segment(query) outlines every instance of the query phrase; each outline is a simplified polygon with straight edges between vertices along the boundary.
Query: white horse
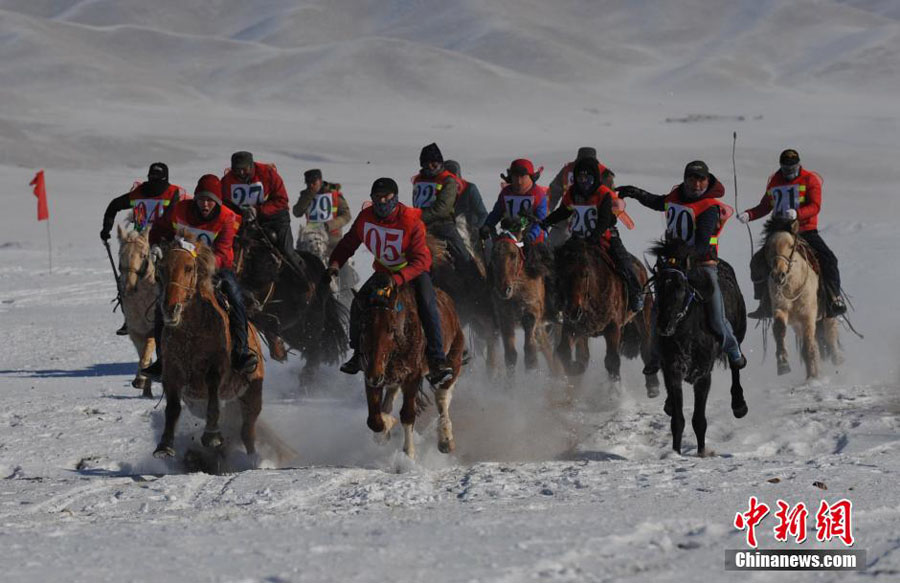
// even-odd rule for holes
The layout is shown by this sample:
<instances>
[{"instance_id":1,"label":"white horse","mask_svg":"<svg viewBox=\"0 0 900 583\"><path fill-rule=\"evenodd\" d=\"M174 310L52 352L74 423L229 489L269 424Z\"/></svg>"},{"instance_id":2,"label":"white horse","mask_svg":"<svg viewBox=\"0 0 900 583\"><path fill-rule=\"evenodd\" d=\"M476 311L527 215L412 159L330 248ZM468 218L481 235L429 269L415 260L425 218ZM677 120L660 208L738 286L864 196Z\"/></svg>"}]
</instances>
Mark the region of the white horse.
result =
<instances>
[{"instance_id":1,"label":"white horse","mask_svg":"<svg viewBox=\"0 0 900 583\"><path fill-rule=\"evenodd\" d=\"M155 267L150 257L149 228L140 232L124 229L120 224L117 233L120 244L119 255L120 287L122 291L121 303L127 326L129 336L137 351L139 359L136 376L132 382L132 386L143 391L142 396L152 398L151 379L139 371L150 364L155 351L154 330L154 314L157 292Z\"/></svg>"},{"instance_id":2,"label":"white horse","mask_svg":"<svg viewBox=\"0 0 900 583\"><path fill-rule=\"evenodd\" d=\"M765 242L765 258L770 269L768 286L774 318L773 333L776 343L777 370L779 375L790 372L785 337L788 324L792 325L799 340L802 359L805 365L808 379L819 377L820 351L819 342L835 364L842 364L843 358L838 338L837 322L835 318L819 318L819 275L813 268L808 259L814 253L796 233L772 227Z\"/></svg>"}]
</instances>

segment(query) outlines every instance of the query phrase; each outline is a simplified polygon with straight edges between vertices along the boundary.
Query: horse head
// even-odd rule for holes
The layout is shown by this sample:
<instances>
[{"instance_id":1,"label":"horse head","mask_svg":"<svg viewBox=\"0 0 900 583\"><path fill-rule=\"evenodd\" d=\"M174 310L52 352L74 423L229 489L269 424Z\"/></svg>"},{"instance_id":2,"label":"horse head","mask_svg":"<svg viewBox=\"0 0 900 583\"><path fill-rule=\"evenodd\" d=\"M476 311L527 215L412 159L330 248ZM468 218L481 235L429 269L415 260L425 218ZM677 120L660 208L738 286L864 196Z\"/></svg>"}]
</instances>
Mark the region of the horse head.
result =
<instances>
[{"instance_id":1,"label":"horse head","mask_svg":"<svg viewBox=\"0 0 900 583\"><path fill-rule=\"evenodd\" d=\"M654 279L657 313L657 327L660 336L673 336L679 324L685 317L694 302L702 299L690 277L695 261L692 249L682 241L675 239L668 239L656 244L651 251L657 258Z\"/></svg>"},{"instance_id":2,"label":"horse head","mask_svg":"<svg viewBox=\"0 0 900 583\"><path fill-rule=\"evenodd\" d=\"M161 264L163 285L162 309L165 326L176 327L181 326L184 309L192 301L199 290L204 289L212 295L211 278L215 268L215 257L211 249L201 242L177 237L165 252Z\"/></svg>"},{"instance_id":3,"label":"horse head","mask_svg":"<svg viewBox=\"0 0 900 583\"><path fill-rule=\"evenodd\" d=\"M591 248L589 243L581 238L573 237L557 250L555 258L560 296L565 317L572 323L579 324L592 310L590 302L600 296L599 284L595 267L597 250Z\"/></svg>"},{"instance_id":4,"label":"horse head","mask_svg":"<svg viewBox=\"0 0 900 583\"><path fill-rule=\"evenodd\" d=\"M117 229L117 235L120 243L119 254L119 269L123 293L127 295L134 293L140 281L145 279L152 283L155 277L154 263L150 260L149 229L145 229L140 233L134 230L126 230L120 224Z\"/></svg>"},{"instance_id":5,"label":"horse head","mask_svg":"<svg viewBox=\"0 0 900 583\"><path fill-rule=\"evenodd\" d=\"M508 300L512 298L520 280L523 276L525 261L523 243L519 242L512 233L505 231L494 241L491 257L491 283L494 293L503 300Z\"/></svg>"},{"instance_id":6,"label":"horse head","mask_svg":"<svg viewBox=\"0 0 900 583\"><path fill-rule=\"evenodd\" d=\"M767 263L770 267L770 279L779 287L785 285L794 262L797 244L799 238L796 233L797 227L797 221L789 221L775 217L767 221L764 228L764 251Z\"/></svg>"},{"instance_id":7,"label":"horse head","mask_svg":"<svg viewBox=\"0 0 900 583\"><path fill-rule=\"evenodd\" d=\"M398 341L403 337L406 315L410 309L400 301L400 293L390 274L377 272L372 276L371 291L367 297L363 299L367 316L364 334L364 352L367 361L366 372L366 384L378 388L385 384L388 361L397 349Z\"/></svg>"}]
</instances>

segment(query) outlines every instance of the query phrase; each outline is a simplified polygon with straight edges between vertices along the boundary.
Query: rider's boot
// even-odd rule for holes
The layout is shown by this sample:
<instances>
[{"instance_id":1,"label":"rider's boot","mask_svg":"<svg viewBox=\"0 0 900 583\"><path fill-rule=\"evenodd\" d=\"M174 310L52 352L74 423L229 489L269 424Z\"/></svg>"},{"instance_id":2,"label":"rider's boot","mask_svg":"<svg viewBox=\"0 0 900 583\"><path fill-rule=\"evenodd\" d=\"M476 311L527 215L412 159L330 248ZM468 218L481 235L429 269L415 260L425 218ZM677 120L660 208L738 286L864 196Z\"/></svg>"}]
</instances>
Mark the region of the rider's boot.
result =
<instances>
[{"instance_id":1,"label":"rider's boot","mask_svg":"<svg viewBox=\"0 0 900 583\"><path fill-rule=\"evenodd\" d=\"M354 351L351 357L344 363L340 367L340 371L347 374L354 375L360 372L363 368L363 361L362 354L358 351Z\"/></svg>"},{"instance_id":2,"label":"rider's boot","mask_svg":"<svg viewBox=\"0 0 900 583\"><path fill-rule=\"evenodd\" d=\"M127 322L123 322L123 324L120 328L116 330L116 335L121 336L127 336L129 332L128 333L128 329Z\"/></svg>"},{"instance_id":3,"label":"rider's boot","mask_svg":"<svg viewBox=\"0 0 900 583\"><path fill-rule=\"evenodd\" d=\"M747 317L753 319L764 319L773 317L771 303L766 283L761 284L754 284L754 296L758 298L760 303L756 310L747 314Z\"/></svg>"},{"instance_id":4,"label":"rider's boot","mask_svg":"<svg viewBox=\"0 0 900 583\"><path fill-rule=\"evenodd\" d=\"M155 382L161 382L162 370L162 361L158 357L158 359L145 368L141 369L141 373L149 378Z\"/></svg>"},{"instance_id":5,"label":"rider's boot","mask_svg":"<svg viewBox=\"0 0 900 583\"><path fill-rule=\"evenodd\" d=\"M841 297L838 296L833 298L827 308L826 313L827 317L836 317L845 314L847 310L847 306L846 305Z\"/></svg>"},{"instance_id":6,"label":"rider's boot","mask_svg":"<svg viewBox=\"0 0 900 583\"><path fill-rule=\"evenodd\" d=\"M433 387L440 390L446 382L452 378L454 372L452 368L445 357L443 358L437 358L429 359L429 372L426 378Z\"/></svg>"}]
</instances>

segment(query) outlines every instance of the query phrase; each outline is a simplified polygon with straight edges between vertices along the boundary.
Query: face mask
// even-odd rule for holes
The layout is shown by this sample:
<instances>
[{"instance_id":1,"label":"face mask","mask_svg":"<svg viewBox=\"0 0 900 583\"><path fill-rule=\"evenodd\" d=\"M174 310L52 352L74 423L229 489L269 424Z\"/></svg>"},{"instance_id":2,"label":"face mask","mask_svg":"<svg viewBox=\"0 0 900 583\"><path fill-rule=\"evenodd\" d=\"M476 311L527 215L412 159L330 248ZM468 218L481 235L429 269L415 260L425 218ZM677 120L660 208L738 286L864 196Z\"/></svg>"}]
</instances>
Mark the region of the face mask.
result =
<instances>
[{"instance_id":1,"label":"face mask","mask_svg":"<svg viewBox=\"0 0 900 583\"><path fill-rule=\"evenodd\" d=\"M388 217L393 212L397 205L398 201L396 195L389 200L377 201L373 201L373 209L376 217L383 219Z\"/></svg>"},{"instance_id":2,"label":"face mask","mask_svg":"<svg viewBox=\"0 0 900 583\"><path fill-rule=\"evenodd\" d=\"M578 190L586 194L592 192L594 184L594 178L591 174L586 176L578 176L576 179L576 183L578 186Z\"/></svg>"},{"instance_id":3,"label":"face mask","mask_svg":"<svg viewBox=\"0 0 900 583\"><path fill-rule=\"evenodd\" d=\"M791 165L781 165L781 172L784 178L788 180L793 180L799 176L800 164L795 164Z\"/></svg>"}]
</instances>

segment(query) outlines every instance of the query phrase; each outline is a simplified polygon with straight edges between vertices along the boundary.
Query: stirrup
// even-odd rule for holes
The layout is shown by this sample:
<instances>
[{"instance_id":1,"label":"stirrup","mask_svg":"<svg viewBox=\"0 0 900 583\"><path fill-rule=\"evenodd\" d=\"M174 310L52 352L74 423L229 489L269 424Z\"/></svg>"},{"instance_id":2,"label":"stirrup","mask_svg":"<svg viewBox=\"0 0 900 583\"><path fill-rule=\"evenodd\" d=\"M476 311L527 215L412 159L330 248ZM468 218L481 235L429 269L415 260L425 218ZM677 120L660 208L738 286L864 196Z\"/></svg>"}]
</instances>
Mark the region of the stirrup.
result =
<instances>
[{"instance_id":1,"label":"stirrup","mask_svg":"<svg viewBox=\"0 0 900 583\"><path fill-rule=\"evenodd\" d=\"M162 368L162 363L160 358L139 371L144 375L156 382L161 382Z\"/></svg>"},{"instance_id":2,"label":"stirrup","mask_svg":"<svg viewBox=\"0 0 900 583\"><path fill-rule=\"evenodd\" d=\"M446 382L451 379L454 373L453 369L445 361L440 363L436 362L429 365L430 372L426 376L429 383L436 389L441 389Z\"/></svg>"},{"instance_id":3,"label":"stirrup","mask_svg":"<svg viewBox=\"0 0 900 583\"><path fill-rule=\"evenodd\" d=\"M847 308L846 305L841 298L835 298L830 304L828 311L830 316L833 317L841 316L847 312Z\"/></svg>"},{"instance_id":4,"label":"stirrup","mask_svg":"<svg viewBox=\"0 0 900 583\"><path fill-rule=\"evenodd\" d=\"M756 310L747 314L747 318L759 320L773 317L771 309L764 300L761 300L759 305Z\"/></svg>"}]
</instances>

